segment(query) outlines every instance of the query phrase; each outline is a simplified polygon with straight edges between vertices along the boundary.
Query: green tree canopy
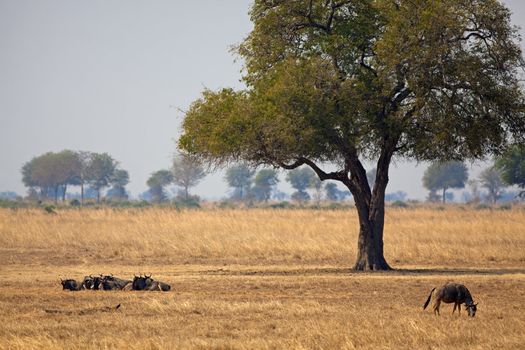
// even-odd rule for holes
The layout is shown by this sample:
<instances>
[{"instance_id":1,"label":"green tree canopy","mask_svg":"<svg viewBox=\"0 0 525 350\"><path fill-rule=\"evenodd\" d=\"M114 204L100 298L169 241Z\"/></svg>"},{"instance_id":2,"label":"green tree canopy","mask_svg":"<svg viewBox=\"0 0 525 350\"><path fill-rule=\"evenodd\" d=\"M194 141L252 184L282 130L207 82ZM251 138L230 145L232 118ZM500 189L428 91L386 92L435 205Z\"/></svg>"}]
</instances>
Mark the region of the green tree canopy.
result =
<instances>
[{"instance_id":1,"label":"green tree canopy","mask_svg":"<svg viewBox=\"0 0 525 350\"><path fill-rule=\"evenodd\" d=\"M48 152L42 155L35 157L24 165L21 170L22 174L22 180L25 185L30 188L39 188L42 196L46 196L52 191L56 203L58 199L59 190L61 190L63 201L65 198L68 185L77 185L80 183L81 161L76 152L69 150L65 150L57 153L53 152Z\"/></svg>"},{"instance_id":2,"label":"green tree canopy","mask_svg":"<svg viewBox=\"0 0 525 350\"><path fill-rule=\"evenodd\" d=\"M167 200L167 196L165 192L165 187L172 183L174 179L172 171L167 170L160 170L151 174L147 181L147 185L149 189L151 196L153 202L157 203L161 203Z\"/></svg>"},{"instance_id":3,"label":"green tree canopy","mask_svg":"<svg viewBox=\"0 0 525 350\"><path fill-rule=\"evenodd\" d=\"M200 163L197 159L186 154L178 154L174 157L172 171L173 175L173 180L174 184L183 188L184 197L185 201L189 199L189 188L196 186L206 175L204 169Z\"/></svg>"},{"instance_id":4,"label":"green tree canopy","mask_svg":"<svg viewBox=\"0 0 525 350\"><path fill-rule=\"evenodd\" d=\"M120 200L128 198L125 187L129 182L129 174L127 170L121 169L116 169L113 174L110 180L111 190L110 188L111 193L111 197L115 198Z\"/></svg>"},{"instance_id":5,"label":"green tree canopy","mask_svg":"<svg viewBox=\"0 0 525 350\"><path fill-rule=\"evenodd\" d=\"M315 173L311 168L305 167L301 167L292 170L288 172L286 176L286 181L297 191L292 194L292 199L302 201L306 201L310 200L310 195L305 190L315 184L314 181L317 177Z\"/></svg>"},{"instance_id":6,"label":"green tree canopy","mask_svg":"<svg viewBox=\"0 0 525 350\"><path fill-rule=\"evenodd\" d=\"M510 11L500 1L444 0L310 0L271 1L255 0L250 12L254 28L237 49L244 61L246 89L241 91L226 88L215 92L207 90L191 106L185 117L179 146L191 154L217 164L242 161L293 169L303 165L309 165L322 180L333 180L342 182L353 194L360 220L356 270L389 270L383 251L384 201L390 163L394 156L419 160L479 158L502 151L510 140L523 141L525 133L524 100L517 73L523 66L518 31L510 22ZM370 187L363 163L367 159L377 159L375 185ZM323 167L328 162L338 167L332 172Z\"/></svg>"},{"instance_id":7,"label":"green tree canopy","mask_svg":"<svg viewBox=\"0 0 525 350\"><path fill-rule=\"evenodd\" d=\"M254 185L252 191L257 200L265 201L269 200L275 187L279 182L277 171L273 169L261 169L256 173L254 181Z\"/></svg>"},{"instance_id":8,"label":"green tree canopy","mask_svg":"<svg viewBox=\"0 0 525 350\"><path fill-rule=\"evenodd\" d=\"M481 172L479 178L481 186L487 190L489 199L492 203L496 203L496 201L500 198L502 189L505 187L500 172L497 168L493 167L489 167Z\"/></svg>"},{"instance_id":9,"label":"green tree canopy","mask_svg":"<svg viewBox=\"0 0 525 350\"><path fill-rule=\"evenodd\" d=\"M442 189L443 193L442 198L444 204L446 200L446 190L454 188L464 188L468 178L468 171L466 166L463 162L457 161L451 161L447 162L433 162L426 170L423 177L423 184L429 191L434 192L439 189Z\"/></svg>"},{"instance_id":10,"label":"green tree canopy","mask_svg":"<svg viewBox=\"0 0 525 350\"><path fill-rule=\"evenodd\" d=\"M95 189L97 193L97 203L101 202L100 201L100 195L102 189L109 186L113 177L118 164L109 154L105 153L92 153L89 158L85 170L85 178L93 189Z\"/></svg>"},{"instance_id":11,"label":"green tree canopy","mask_svg":"<svg viewBox=\"0 0 525 350\"><path fill-rule=\"evenodd\" d=\"M241 200L245 197L249 190L253 181L254 170L244 164L239 164L230 167L226 170L225 179L229 187L234 188L235 192L233 197Z\"/></svg>"},{"instance_id":12,"label":"green tree canopy","mask_svg":"<svg viewBox=\"0 0 525 350\"><path fill-rule=\"evenodd\" d=\"M522 144L514 147L508 150L502 155L496 159L495 167L500 170L502 179L506 184L511 185L516 185L525 190L525 145ZM525 191L522 191L520 196L525 197Z\"/></svg>"}]
</instances>

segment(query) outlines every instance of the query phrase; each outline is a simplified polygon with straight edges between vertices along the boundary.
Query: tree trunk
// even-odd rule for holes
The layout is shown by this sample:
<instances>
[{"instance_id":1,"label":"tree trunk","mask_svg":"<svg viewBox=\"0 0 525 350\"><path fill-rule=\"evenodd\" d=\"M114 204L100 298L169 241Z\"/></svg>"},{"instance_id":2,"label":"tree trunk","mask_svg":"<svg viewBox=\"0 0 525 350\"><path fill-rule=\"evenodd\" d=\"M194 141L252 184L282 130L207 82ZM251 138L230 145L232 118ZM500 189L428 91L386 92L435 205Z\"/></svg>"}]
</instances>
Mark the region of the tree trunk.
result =
<instances>
[{"instance_id":1,"label":"tree trunk","mask_svg":"<svg viewBox=\"0 0 525 350\"><path fill-rule=\"evenodd\" d=\"M100 188L97 188L97 204L101 203L100 202Z\"/></svg>"},{"instance_id":2,"label":"tree trunk","mask_svg":"<svg viewBox=\"0 0 525 350\"><path fill-rule=\"evenodd\" d=\"M447 188L444 187L443 189L442 196L442 203L445 204L446 202L446 192Z\"/></svg>"},{"instance_id":3,"label":"tree trunk","mask_svg":"<svg viewBox=\"0 0 525 350\"><path fill-rule=\"evenodd\" d=\"M390 270L392 269L386 261L384 254L383 234L384 226L385 204L385 198L386 188L389 180L388 175L389 166L392 153L387 152L383 152L377 163L376 178L374 185L373 191L370 191L365 169L361 166L353 171L358 172L354 179L354 183L359 183L359 186L354 186L353 194L358 214L360 227L359 231L357 253L357 259L353 269L360 271L367 271Z\"/></svg>"},{"instance_id":4,"label":"tree trunk","mask_svg":"<svg viewBox=\"0 0 525 350\"><path fill-rule=\"evenodd\" d=\"M65 202L66 195L67 185L68 184L64 184L63 186L62 201Z\"/></svg>"},{"instance_id":5,"label":"tree trunk","mask_svg":"<svg viewBox=\"0 0 525 350\"><path fill-rule=\"evenodd\" d=\"M84 184L85 183L81 182L81 206L85 205L84 204Z\"/></svg>"},{"instance_id":6,"label":"tree trunk","mask_svg":"<svg viewBox=\"0 0 525 350\"><path fill-rule=\"evenodd\" d=\"M392 270L384 257L383 240L384 218L384 201L379 198L373 202L372 207L367 205L363 199L358 199L355 197L359 220L359 229L357 253L357 259L353 269L360 271Z\"/></svg>"}]
</instances>

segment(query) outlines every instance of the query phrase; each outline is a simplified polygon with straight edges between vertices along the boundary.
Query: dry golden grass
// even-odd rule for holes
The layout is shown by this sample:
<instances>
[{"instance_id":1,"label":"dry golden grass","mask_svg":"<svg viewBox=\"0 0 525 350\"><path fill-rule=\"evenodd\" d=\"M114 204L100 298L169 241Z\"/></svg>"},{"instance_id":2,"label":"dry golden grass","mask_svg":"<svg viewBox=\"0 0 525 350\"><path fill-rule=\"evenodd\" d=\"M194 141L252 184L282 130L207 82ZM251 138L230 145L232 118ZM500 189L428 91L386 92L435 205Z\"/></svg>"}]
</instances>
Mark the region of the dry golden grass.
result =
<instances>
[{"instance_id":1,"label":"dry golden grass","mask_svg":"<svg viewBox=\"0 0 525 350\"><path fill-rule=\"evenodd\" d=\"M495 349L524 348L525 313L520 312L525 301L525 211L518 209L507 211L479 211L451 208L442 211L429 209L388 209L385 234L386 259L399 271L387 273L352 273L349 269L355 257L357 221L354 211L272 210L234 210L178 211L166 209L127 210L70 210L51 215L38 210L0 210L0 312L4 317L0 324L0 349L46 348L129 348L342 349ZM87 273L111 273L124 277L146 272L173 285L171 292L65 292L60 289L58 277L82 278ZM447 281L465 282L479 303L477 317L451 315L452 305L443 305L441 318L421 309L430 289ZM97 308L119 304L123 306L116 312L96 312Z\"/></svg>"}]
</instances>

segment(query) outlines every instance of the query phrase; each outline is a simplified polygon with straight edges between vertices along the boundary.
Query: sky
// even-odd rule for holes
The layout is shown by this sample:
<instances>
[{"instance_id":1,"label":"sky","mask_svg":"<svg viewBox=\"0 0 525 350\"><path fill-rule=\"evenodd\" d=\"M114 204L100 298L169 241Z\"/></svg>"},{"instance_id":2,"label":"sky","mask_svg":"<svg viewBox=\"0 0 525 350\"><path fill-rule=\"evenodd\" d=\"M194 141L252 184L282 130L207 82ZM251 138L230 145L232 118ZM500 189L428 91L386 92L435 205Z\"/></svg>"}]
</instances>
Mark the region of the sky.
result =
<instances>
[{"instance_id":1,"label":"sky","mask_svg":"<svg viewBox=\"0 0 525 350\"><path fill-rule=\"evenodd\" d=\"M147 189L146 182L152 171L170 168L184 112L206 87L213 90L225 87L242 88L241 76L242 62L231 51L232 46L242 41L253 27L247 14L252 0L202 0L198 1L166 0L143 1L139 0L0 0L0 191L27 192L21 181L20 168L31 158L49 151L57 152L66 149L109 153L119 162L120 167L129 171L131 180L127 188L134 197ZM424 199L427 194L420 181L428 164L398 161L392 165L388 192L405 191L410 199ZM228 190L221 171L209 175L192 192L204 198L218 199L226 196ZM525 29L525 3L521 0L505 0L513 15L513 23ZM487 163L473 164L470 174L475 177ZM282 173L280 190L291 192Z\"/></svg>"}]
</instances>

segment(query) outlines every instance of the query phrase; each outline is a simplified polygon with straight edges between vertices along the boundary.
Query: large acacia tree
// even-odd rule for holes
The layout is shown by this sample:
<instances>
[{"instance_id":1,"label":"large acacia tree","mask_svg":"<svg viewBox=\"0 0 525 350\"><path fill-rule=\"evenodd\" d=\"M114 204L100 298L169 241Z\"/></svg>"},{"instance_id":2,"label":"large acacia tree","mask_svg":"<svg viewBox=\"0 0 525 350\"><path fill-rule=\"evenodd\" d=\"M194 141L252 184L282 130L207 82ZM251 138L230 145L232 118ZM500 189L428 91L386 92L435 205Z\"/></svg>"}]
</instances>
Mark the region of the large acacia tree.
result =
<instances>
[{"instance_id":1,"label":"large acacia tree","mask_svg":"<svg viewBox=\"0 0 525 350\"><path fill-rule=\"evenodd\" d=\"M250 13L255 28L237 48L245 63L245 90L204 91L203 96L192 104L185 117L179 146L191 154L217 164L240 160L290 169L309 165L322 180L340 181L353 194L360 222L356 270L390 270L383 252L384 200L392 157L421 160L473 159L500 152L510 142L518 142L523 139L525 128L523 93L518 80L518 71L523 65L517 29L510 23L510 12L500 1L491 0L255 0ZM370 186L362 160L376 160L375 184ZM326 171L326 164L337 165L336 171Z\"/></svg>"}]
</instances>

